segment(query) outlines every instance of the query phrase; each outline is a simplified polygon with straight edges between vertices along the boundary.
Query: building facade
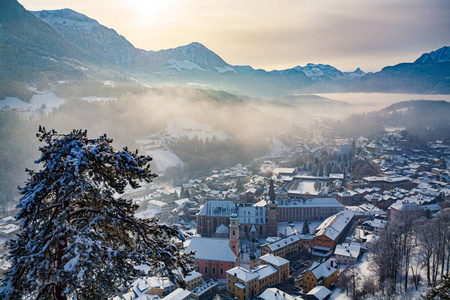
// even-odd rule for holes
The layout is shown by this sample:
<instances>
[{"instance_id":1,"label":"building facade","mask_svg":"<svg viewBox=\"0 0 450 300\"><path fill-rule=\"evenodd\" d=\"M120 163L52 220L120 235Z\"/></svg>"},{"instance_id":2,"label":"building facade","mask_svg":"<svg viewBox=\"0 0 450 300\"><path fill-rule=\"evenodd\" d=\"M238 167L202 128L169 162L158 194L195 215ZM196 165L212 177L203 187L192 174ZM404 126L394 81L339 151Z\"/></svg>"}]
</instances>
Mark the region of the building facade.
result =
<instances>
[{"instance_id":1,"label":"building facade","mask_svg":"<svg viewBox=\"0 0 450 300\"><path fill-rule=\"evenodd\" d=\"M227 291L235 296L235 298L239 300L252 299L261 293L267 288L277 284L289 278L289 261L282 258L271 255L265 255L259 258L260 265L249 270L242 267L237 267L227 271Z\"/></svg>"}]
</instances>

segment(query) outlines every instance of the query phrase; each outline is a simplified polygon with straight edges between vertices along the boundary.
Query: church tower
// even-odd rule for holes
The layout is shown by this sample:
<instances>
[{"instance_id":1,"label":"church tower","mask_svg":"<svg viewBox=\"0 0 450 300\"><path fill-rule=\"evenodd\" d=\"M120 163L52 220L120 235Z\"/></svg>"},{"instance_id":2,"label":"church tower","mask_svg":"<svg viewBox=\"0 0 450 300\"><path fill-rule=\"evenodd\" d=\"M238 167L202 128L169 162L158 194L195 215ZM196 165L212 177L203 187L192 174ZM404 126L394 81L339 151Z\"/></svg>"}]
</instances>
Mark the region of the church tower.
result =
<instances>
[{"instance_id":1,"label":"church tower","mask_svg":"<svg viewBox=\"0 0 450 300\"><path fill-rule=\"evenodd\" d=\"M268 223L268 236L270 237L274 237L278 236L277 231L278 231L277 210L277 205L275 201L276 195L275 195L273 178L270 180L269 195L269 201L267 205Z\"/></svg>"},{"instance_id":2,"label":"church tower","mask_svg":"<svg viewBox=\"0 0 450 300\"><path fill-rule=\"evenodd\" d=\"M236 212L233 212L230 218L230 226L229 224L230 232L230 246L233 252L239 257L239 221L238 216Z\"/></svg>"}]
</instances>

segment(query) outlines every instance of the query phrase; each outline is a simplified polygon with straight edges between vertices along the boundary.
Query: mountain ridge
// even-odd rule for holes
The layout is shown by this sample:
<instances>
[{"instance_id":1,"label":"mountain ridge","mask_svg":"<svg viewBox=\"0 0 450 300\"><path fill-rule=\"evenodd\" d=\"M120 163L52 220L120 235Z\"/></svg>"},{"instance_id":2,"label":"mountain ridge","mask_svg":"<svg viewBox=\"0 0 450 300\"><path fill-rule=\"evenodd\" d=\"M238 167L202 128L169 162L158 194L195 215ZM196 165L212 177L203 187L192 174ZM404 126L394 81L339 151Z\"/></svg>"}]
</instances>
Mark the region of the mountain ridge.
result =
<instances>
[{"instance_id":1,"label":"mountain ridge","mask_svg":"<svg viewBox=\"0 0 450 300\"><path fill-rule=\"evenodd\" d=\"M3 9L0 13L0 35L8 41L6 51L3 46L3 57L13 56L16 43L26 50L20 52L19 58L8 68L0 64L0 71L8 77L8 70L22 72L20 76L10 77L15 80L30 82L44 71L49 79L60 78L89 78L99 74L105 78L115 77L127 79L134 78L156 87L169 85L192 86L228 91L234 93L263 97L276 97L298 93L335 92L361 91L368 92L450 93L450 50L447 46L431 52L422 54L414 63L403 63L383 68L380 72L366 73L359 68L352 72L343 72L330 65L309 63L303 67L299 65L290 69L268 71L247 66L231 65L214 52L199 42L195 42L175 48L151 51L136 48L124 37L118 34L114 29L104 26L94 19L70 9L28 12L15 0L4 0L1 5L5 8L11 6L12 10ZM19 40L21 30L26 32L24 41ZM33 68L29 65L40 66Z\"/></svg>"}]
</instances>

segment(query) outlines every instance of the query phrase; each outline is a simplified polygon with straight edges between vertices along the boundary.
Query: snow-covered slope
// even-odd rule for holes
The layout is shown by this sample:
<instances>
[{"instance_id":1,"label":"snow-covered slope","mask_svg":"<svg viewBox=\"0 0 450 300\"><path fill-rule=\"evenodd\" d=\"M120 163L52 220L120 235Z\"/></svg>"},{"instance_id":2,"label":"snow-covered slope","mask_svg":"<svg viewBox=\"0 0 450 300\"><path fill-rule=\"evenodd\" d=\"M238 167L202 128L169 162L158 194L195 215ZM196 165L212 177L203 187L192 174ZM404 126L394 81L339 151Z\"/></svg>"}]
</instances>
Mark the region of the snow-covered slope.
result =
<instances>
[{"instance_id":1,"label":"snow-covered slope","mask_svg":"<svg viewBox=\"0 0 450 300\"><path fill-rule=\"evenodd\" d=\"M7 97L3 100L0 100L0 110L14 110L25 113L25 115L30 116L41 113L51 113L53 109L58 107L64 103L66 99L59 98L53 93L46 92L42 92L36 91L29 103L23 101L16 97Z\"/></svg>"},{"instance_id":2,"label":"snow-covered slope","mask_svg":"<svg viewBox=\"0 0 450 300\"><path fill-rule=\"evenodd\" d=\"M140 150L146 154L152 156L155 168L159 174L163 174L167 168L172 167L184 166L184 163L177 155L170 151L170 146L178 140L184 137L189 139L210 140L214 139L221 140L225 140L232 137L225 132L221 131L214 131L211 125L201 124L191 119L180 116L168 120L166 128L155 134L138 139L136 142L139 146Z\"/></svg>"},{"instance_id":3,"label":"snow-covered slope","mask_svg":"<svg viewBox=\"0 0 450 300\"><path fill-rule=\"evenodd\" d=\"M62 9L60 10L47 10L31 12L36 16L57 30L68 40L72 42L94 57L107 61L116 65L125 66L131 66L137 63L138 59L143 56L137 49L122 36L118 34L115 30L106 27L98 23L97 21L70 9Z\"/></svg>"},{"instance_id":4,"label":"snow-covered slope","mask_svg":"<svg viewBox=\"0 0 450 300\"><path fill-rule=\"evenodd\" d=\"M414 63L419 64L432 63L436 63L449 62L450 60L450 48L449 46L445 46L435 51L433 51L429 53L425 53L420 56Z\"/></svg>"},{"instance_id":5,"label":"snow-covered slope","mask_svg":"<svg viewBox=\"0 0 450 300\"><path fill-rule=\"evenodd\" d=\"M154 65L167 69L174 69L179 71L196 69L203 71L208 70L220 73L234 71L234 69L215 53L207 48L203 45L197 42L193 42L193 43L175 48L157 51L148 51L147 55L151 60Z\"/></svg>"}]
</instances>

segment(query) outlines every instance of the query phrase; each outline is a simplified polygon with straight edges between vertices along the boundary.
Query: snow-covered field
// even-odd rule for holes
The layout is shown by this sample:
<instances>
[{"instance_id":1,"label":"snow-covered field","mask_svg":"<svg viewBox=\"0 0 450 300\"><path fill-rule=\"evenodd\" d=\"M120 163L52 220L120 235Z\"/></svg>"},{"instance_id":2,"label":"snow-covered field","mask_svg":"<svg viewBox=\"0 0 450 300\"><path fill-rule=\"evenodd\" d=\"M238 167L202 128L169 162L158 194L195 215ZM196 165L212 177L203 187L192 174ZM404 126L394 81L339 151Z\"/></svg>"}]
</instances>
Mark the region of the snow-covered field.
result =
<instances>
[{"instance_id":1,"label":"snow-covered field","mask_svg":"<svg viewBox=\"0 0 450 300\"><path fill-rule=\"evenodd\" d=\"M29 116L39 113L51 113L53 109L58 107L64 103L66 99L58 98L55 94L50 92L46 92L36 91L29 103L26 102L16 97L7 97L3 100L0 100L0 110L16 110L24 113Z\"/></svg>"},{"instance_id":2,"label":"snow-covered field","mask_svg":"<svg viewBox=\"0 0 450 300\"><path fill-rule=\"evenodd\" d=\"M145 152L145 154L150 156L154 159L152 164L154 168L159 174L163 174L166 169L170 167L175 167L184 166L184 163L178 156L171 152L167 150L150 150Z\"/></svg>"}]
</instances>

